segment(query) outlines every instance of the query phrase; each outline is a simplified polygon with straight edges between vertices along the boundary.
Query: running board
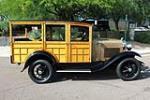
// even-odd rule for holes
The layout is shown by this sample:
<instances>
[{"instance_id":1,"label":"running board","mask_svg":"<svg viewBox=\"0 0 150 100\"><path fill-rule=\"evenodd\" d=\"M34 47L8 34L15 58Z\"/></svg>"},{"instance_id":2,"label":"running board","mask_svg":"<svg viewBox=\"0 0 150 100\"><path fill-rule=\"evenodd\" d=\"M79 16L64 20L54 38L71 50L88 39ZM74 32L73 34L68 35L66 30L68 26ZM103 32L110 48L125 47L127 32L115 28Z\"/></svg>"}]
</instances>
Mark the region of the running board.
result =
<instances>
[{"instance_id":1,"label":"running board","mask_svg":"<svg viewBox=\"0 0 150 100\"><path fill-rule=\"evenodd\" d=\"M76 73L91 73L91 70L89 69L68 69L64 70L58 70L55 72L63 72Z\"/></svg>"}]
</instances>

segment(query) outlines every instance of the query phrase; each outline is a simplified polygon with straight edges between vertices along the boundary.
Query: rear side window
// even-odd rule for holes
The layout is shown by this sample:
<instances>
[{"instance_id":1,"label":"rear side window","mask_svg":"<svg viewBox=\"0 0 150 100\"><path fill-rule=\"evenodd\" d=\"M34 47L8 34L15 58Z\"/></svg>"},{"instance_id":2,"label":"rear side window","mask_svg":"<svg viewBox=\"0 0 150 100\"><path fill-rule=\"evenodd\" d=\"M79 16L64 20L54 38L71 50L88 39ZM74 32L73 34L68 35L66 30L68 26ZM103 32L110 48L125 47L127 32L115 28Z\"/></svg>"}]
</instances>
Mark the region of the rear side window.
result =
<instances>
[{"instance_id":1,"label":"rear side window","mask_svg":"<svg viewBox=\"0 0 150 100\"><path fill-rule=\"evenodd\" d=\"M49 41L65 41L65 25L46 25L46 40Z\"/></svg>"},{"instance_id":2,"label":"rear side window","mask_svg":"<svg viewBox=\"0 0 150 100\"><path fill-rule=\"evenodd\" d=\"M41 35L42 37L41 30L41 25L13 25L12 28L12 33L15 41L31 41L36 40L41 41Z\"/></svg>"}]
</instances>

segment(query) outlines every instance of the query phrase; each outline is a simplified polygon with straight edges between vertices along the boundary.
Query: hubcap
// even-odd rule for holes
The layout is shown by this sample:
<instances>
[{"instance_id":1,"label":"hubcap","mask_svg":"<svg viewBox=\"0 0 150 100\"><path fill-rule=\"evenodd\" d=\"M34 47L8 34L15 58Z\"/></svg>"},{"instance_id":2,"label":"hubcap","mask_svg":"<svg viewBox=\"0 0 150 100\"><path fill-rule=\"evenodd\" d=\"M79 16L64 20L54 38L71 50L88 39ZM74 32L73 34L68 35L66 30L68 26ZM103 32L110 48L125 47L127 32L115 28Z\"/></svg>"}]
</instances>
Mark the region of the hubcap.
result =
<instances>
[{"instance_id":1,"label":"hubcap","mask_svg":"<svg viewBox=\"0 0 150 100\"><path fill-rule=\"evenodd\" d=\"M38 74L40 75L45 71L40 70L38 70Z\"/></svg>"},{"instance_id":2,"label":"hubcap","mask_svg":"<svg viewBox=\"0 0 150 100\"><path fill-rule=\"evenodd\" d=\"M128 71L131 72L132 72L132 68L128 68Z\"/></svg>"},{"instance_id":3,"label":"hubcap","mask_svg":"<svg viewBox=\"0 0 150 100\"><path fill-rule=\"evenodd\" d=\"M39 64L35 65L35 66L33 70L34 77L39 80L45 80L49 77L50 73L48 69L48 68L49 67L44 64Z\"/></svg>"},{"instance_id":4,"label":"hubcap","mask_svg":"<svg viewBox=\"0 0 150 100\"><path fill-rule=\"evenodd\" d=\"M124 77L129 78L134 77L137 72L138 69L135 63L131 61L129 61L127 62L122 65L121 72Z\"/></svg>"}]
</instances>

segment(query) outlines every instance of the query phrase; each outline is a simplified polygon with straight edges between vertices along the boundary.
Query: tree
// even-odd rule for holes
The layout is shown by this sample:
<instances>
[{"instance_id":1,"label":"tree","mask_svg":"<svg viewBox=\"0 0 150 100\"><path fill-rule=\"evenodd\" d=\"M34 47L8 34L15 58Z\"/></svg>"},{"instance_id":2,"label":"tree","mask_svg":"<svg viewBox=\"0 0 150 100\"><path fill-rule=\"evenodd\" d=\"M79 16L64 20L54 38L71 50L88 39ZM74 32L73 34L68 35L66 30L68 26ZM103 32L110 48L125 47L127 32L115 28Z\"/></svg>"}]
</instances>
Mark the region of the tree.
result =
<instances>
[{"instance_id":1,"label":"tree","mask_svg":"<svg viewBox=\"0 0 150 100\"><path fill-rule=\"evenodd\" d=\"M111 7L112 7L109 16L110 14L110 17L114 20L115 24L117 30L119 30L118 24L121 18L124 18L125 16L130 14L130 11L131 13L134 8L134 4L133 0L113 0L113 2L111 2Z\"/></svg>"},{"instance_id":2,"label":"tree","mask_svg":"<svg viewBox=\"0 0 150 100\"><path fill-rule=\"evenodd\" d=\"M0 32L6 31L8 27L7 24L8 21L6 17L3 13L1 1L0 3Z\"/></svg>"},{"instance_id":3,"label":"tree","mask_svg":"<svg viewBox=\"0 0 150 100\"><path fill-rule=\"evenodd\" d=\"M73 0L75 1L71 0L42 0L40 4L44 7L46 12L52 14L57 18L55 19L64 20L75 20L75 16L76 18L77 16L78 15L81 10L82 12L82 4L81 6L78 0Z\"/></svg>"},{"instance_id":4,"label":"tree","mask_svg":"<svg viewBox=\"0 0 150 100\"><path fill-rule=\"evenodd\" d=\"M7 17L8 19L15 20L64 20L73 21L78 20L79 17L81 17L85 19L89 18L98 19L107 18L111 18L114 20L115 24L117 30L119 30L118 23L120 19L125 17L125 15L128 15L130 19L135 21L139 23L140 24L146 18L150 18L150 4L149 0L0 0L0 14Z\"/></svg>"},{"instance_id":5,"label":"tree","mask_svg":"<svg viewBox=\"0 0 150 100\"><path fill-rule=\"evenodd\" d=\"M84 9L80 15L84 18L86 19L87 18L99 19L106 18L108 17L108 13L111 7L109 4L109 0L95 0L91 1L91 0L88 1L89 0L85 1L82 3L82 5Z\"/></svg>"},{"instance_id":6,"label":"tree","mask_svg":"<svg viewBox=\"0 0 150 100\"><path fill-rule=\"evenodd\" d=\"M15 19L20 18L24 16L23 14L24 12L22 10L21 6L23 2L23 0L1 0L1 8L2 6L1 13L2 11L3 15L9 17L7 18L11 18Z\"/></svg>"},{"instance_id":7,"label":"tree","mask_svg":"<svg viewBox=\"0 0 150 100\"><path fill-rule=\"evenodd\" d=\"M98 19L104 17L106 17L105 16L107 12L107 8L109 8L109 5L106 3L110 0L92 0L94 1L88 0L1 0L5 3L3 3L3 7L7 5L4 12L12 19L48 19L65 20L78 20L78 18L79 16L87 18L94 18Z\"/></svg>"},{"instance_id":8,"label":"tree","mask_svg":"<svg viewBox=\"0 0 150 100\"><path fill-rule=\"evenodd\" d=\"M150 18L150 4L149 0L134 0L136 7L134 8L136 8L134 12L132 12L131 16L134 21L138 23L138 25L140 25L141 26L144 22L146 19Z\"/></svg>"}]
</instances>

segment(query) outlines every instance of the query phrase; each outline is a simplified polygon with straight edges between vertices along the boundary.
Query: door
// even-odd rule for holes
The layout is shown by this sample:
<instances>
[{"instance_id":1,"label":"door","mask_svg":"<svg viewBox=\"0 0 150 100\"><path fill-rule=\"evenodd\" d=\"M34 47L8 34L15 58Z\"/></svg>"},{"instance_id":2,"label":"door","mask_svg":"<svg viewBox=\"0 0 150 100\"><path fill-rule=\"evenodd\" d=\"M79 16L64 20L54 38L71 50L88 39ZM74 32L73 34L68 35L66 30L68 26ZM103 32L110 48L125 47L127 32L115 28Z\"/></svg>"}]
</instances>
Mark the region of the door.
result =
<instances>
[{"instance_id":1,"label":"door","mask_svg":"<svg viewBox=\"0 0 150 100\"><path fill-rule=\"evenodd\" d=\"M87 63L91 62L91 29L93 29L89 26L88 25L74 24L72 25L71 23L70 28L70 51L69 49L70 53L69 52L70 56L70 62L73 63Z\"/></svg>"},{"instance_id":2,"label":"door","mask_svg":"<svg viewBox=\"0 0 150 100\"><path fill-rule=\"evenodd\" d=\"M45 33L45 46L44 46L46 51L53 55L58 62L60 63L64 63L68 62L68 58L67 57L68 53L67 50L66 35L66 25L65 23L55 22L46 22L45 29L46 30Z\"/></svg>"}]
</instances>

